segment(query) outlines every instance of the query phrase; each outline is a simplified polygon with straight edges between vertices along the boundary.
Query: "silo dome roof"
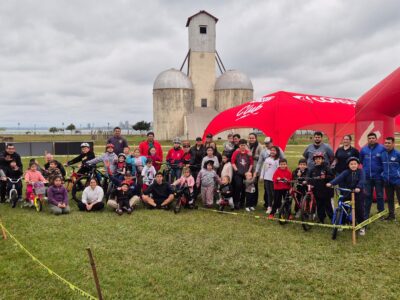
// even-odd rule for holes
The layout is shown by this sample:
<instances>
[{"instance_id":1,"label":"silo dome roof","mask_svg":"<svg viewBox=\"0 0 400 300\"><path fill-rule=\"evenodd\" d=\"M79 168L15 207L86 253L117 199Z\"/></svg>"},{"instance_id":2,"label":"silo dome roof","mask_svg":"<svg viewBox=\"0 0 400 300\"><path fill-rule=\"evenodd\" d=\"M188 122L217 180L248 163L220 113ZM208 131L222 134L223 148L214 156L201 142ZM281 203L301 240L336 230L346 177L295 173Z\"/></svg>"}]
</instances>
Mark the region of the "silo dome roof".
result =
<instances>
[{"instance_id":1,"label":"silo dome roof","mask_svg":"<svg viewBox=\"0 0 400 300\"><path fill-rule=\"evenodd\" d=\"M154 82L153 88L154 90L159 89L193 89L193 85L190 79L182 72L178 70L171 68L171 69L161 72L157 77Z\"/></svg>"},{"instance_id":2,"label":"silo dome roof","mask_svg":"<svg viewBox=\"0 0 400 300\"><path fill-rule=\"evenodd\" d=\"M251 81L249 77L245 74L237 70L229 70L224 73L216 80L215 89L216 90L237 89L253 90L253 86Z\"/></svg>"}]
</instances>

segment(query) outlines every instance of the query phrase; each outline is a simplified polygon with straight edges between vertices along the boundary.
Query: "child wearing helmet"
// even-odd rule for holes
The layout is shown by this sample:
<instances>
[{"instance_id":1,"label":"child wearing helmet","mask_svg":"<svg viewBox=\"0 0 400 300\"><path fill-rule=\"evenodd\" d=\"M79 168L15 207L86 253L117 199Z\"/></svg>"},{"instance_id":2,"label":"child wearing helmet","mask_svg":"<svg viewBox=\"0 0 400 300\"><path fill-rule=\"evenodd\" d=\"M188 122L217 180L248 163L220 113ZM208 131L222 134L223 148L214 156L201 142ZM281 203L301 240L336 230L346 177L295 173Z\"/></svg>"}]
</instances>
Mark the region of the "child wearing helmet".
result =
<instances>
[{"instance_id":1,"label":"child wearing helmet","mask_svg":"<svg viewBox=\"0 0 400 300\"><path fill-rule=\"evenodd\" d=\"M173 146L168 152L166 158L166 160L168 164L171 169L171 180L170 184L175 180L180 178L181 176L183 165L183 160L184 152L182 148L181 147L181 141L178 137L173 140Z\"/></svg>"},{"instance_id":2,"label":"child wearing helmet","mask_svg":"<svg viewBox=\"0 0 400 300\"><path fill-rule=\"evenodd\" d=\"M114 174L120 178L122 178L124 177L126 172L129 168L126 162L126 156L124 153L120 153L119 155L118 153L118 159L115 163L116 167L116 174Z\"/></svg>"},{"instance_id":3,"label":"child wearing helmet","mask_svg":"<svg viewBox=\"0 0 400 300\"><path fill-rule=\"evenodd\" d=\"M116 172L116 164L115 164L118 158L116 154L114 152L114 145L112 144L107 144L105 153L101 156L88 161L87 161L86 165L90 166L98 164L100 162L102 162L109 172L107 173L114 175Z\"/></svg>"},{"instance_id":4,"label":"child wearing helmet","mask_svg":"<svg viewBox=\"0 0 400 300\"><path fill-rule=\"evenodd\" d=\"M347 161L347 169L334 179L328 183L327 182L327 187L331 187L334 185L339 185L339 187L354 190L355 194L355 209L356 221L359 225L361 223L365 220L364 207L364 203L363 190L365 182L365 175L362 169L359 168L360 162L357 157L350 157ZM351 192L345 195L345 200L351 200ZM359 232L360 235L365 235L365 228L361 228Z\"/></svg>"},{"instance_id":5,"label":"child wearing helmet","mask_svg":"<svg viewBox=\"0 0 400 300\"><path fill-rule=\"evenodd\" d=\"M313 191L317 204L317 214L320 222L323 224L326 216L327 215L331 220L333 215L333 210L331 202L331 198L333 197L333 190L329 189L325 184L334 178L332 171L324 161L325 154L322 152L316 152L313 156L314 165L309 170L306 177L309 177L309 182L313 187Z\"/></svg>"},{"instance_id":6,"label":"child wearing helmet","mask_svg":"<svg viewBox=\"0 0 400 300\"><path fill-rule=\"evenodd\" d=\"M80 148L81 146L81 154L66 163L65 165L68 166L81 162L82 163L80 169L76 172L80 174L84 174L89 171L89 167L85 167L86 162L95 158L95 154L94 154L93 150L90 149L90 147L89 143L83 142L85 143L81 143Z\"/></svg>"}]
</instances>

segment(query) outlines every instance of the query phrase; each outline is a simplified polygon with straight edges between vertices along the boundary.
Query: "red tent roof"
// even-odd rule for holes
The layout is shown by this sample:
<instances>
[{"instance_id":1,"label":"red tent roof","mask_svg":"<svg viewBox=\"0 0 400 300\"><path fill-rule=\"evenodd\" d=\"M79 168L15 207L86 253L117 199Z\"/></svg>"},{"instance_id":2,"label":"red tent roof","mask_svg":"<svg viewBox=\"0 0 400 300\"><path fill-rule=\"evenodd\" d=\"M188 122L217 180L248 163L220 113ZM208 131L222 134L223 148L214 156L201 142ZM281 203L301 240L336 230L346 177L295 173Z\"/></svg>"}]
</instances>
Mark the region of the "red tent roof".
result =
<instances>
[{"instance_id":1,"label":"red tent roof","mask_svg":"<svg viewBox=\"0 0 400 300\"><path fill-rule=\"evenodd\" d=\"M353 133L354 129L355 107L356 102L350 99L331 97L311 95L281 91L275 93L263 96L261 99L246 103L222 112L213 119L204 132L204 136L210 133L214 135L221 132L234 128L256 128L262 131L273 139L274 143L284 149L291 135L298 129L309 129L322 131L327 135L331 142L334 149L338 147L341 139L343 135Z\"/></svg>"}]
</instances>

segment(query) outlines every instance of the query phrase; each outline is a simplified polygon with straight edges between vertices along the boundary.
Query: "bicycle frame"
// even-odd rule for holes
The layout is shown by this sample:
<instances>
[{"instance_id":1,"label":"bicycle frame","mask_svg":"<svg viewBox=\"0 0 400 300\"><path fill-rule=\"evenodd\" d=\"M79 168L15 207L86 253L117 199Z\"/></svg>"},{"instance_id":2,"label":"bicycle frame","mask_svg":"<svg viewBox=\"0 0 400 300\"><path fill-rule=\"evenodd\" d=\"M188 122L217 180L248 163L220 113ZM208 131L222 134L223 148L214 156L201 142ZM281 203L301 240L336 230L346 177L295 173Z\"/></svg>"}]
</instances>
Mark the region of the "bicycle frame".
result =
<instances>
[{"instance_id":1,"label":"bicycle frame","mask_svg":"<svg viewBox=\"0 0 400 300\"><path fill-rule=\"evenodd\" d=\"M342 225L344 220L350 223L352 222L352 209L353 209L349 201L344 201L345 196L343 194L339 194L338 202L338 206L337 207L334 211L332 219L332 225L335 222L337 213L340 213L340 219L341 221L340 225ZM350 189L336 188L337 191L344 192L352 192ZM343 216L345 216L345 219L343 219Z\"/></svg>"},{"instance_id":2,"label":"bicycle frame","mask_svg":"<svg viewBox=\"0 0 400 300\"><path fill-rule=\"evenodd\" d=\"M17 195L18 195L18 191L17 191L16 186L17 183L18 185L18 182L22 181L22 177L18 178L20 179L14 180L10 178L8 176L7 179L12 185L11 188L9 192L9 199L11 199L12 192L15 191L17 192ZM21 196L20 194L19 196Z\"/></svg>"}]
</instances>

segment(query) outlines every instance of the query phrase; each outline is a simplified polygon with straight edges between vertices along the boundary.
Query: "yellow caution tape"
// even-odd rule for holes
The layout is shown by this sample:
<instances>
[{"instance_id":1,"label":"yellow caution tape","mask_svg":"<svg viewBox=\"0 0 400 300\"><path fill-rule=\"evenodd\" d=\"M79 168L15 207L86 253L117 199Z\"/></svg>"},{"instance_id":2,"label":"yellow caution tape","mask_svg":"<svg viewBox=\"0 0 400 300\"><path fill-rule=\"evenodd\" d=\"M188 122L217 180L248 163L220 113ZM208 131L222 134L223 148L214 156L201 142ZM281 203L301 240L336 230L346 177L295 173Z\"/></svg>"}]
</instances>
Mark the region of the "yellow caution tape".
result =
<instances>
[{"instance_id":1,"label":"yellow caution tape","mask_svg":"<svg viewBox=\"0 0 400 300\"><path fill-rule=\"evenodd\" d=\"M5 227L1 222L0 225L5 231L23 251L42 267L51 275L55 277L66 285L72 290L84 297L88 299L94 300L98 300L99 299L95 297L79 288L53 271L48 267L40 261L21 244Z\"/></svg>"},{"instance_id":2,"label":"yellow caution tape","mask_svg":"<svg viewBox=\"0 0 400 300\"><path fill-rule=\"evenodd\" d=\"M373 216L359 224L358 224L355 228L356 231L369 224L370 224L375 221L379 219L387 214L388 214L388 210L385 210ZM395 209L398 209L400 207L399 204L396 204L395 207Z\"/></svg>"}]
</instances>

